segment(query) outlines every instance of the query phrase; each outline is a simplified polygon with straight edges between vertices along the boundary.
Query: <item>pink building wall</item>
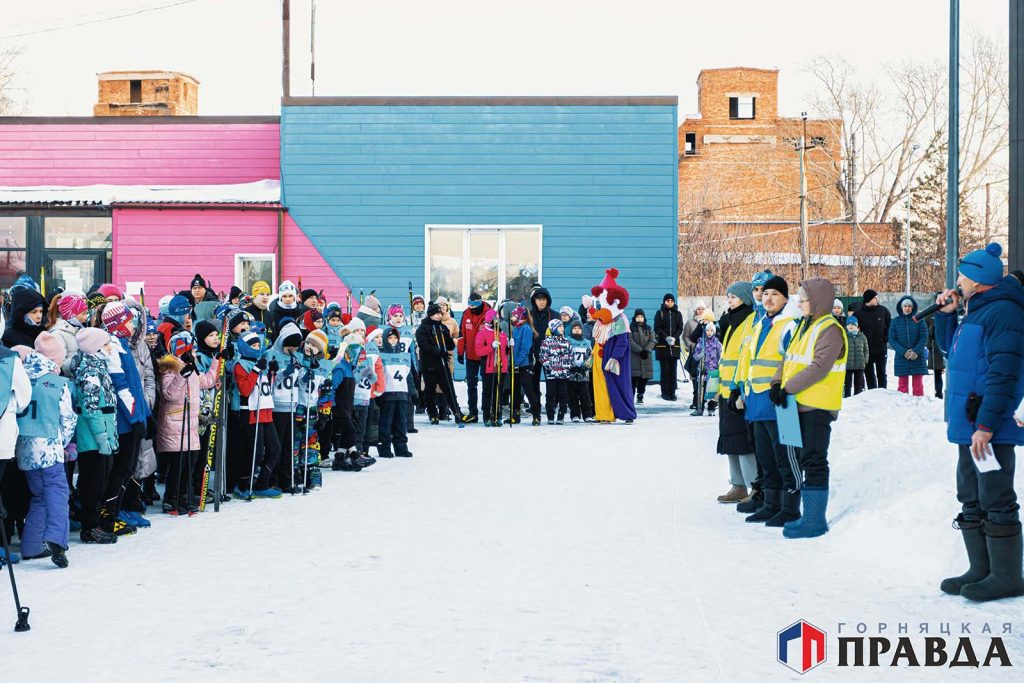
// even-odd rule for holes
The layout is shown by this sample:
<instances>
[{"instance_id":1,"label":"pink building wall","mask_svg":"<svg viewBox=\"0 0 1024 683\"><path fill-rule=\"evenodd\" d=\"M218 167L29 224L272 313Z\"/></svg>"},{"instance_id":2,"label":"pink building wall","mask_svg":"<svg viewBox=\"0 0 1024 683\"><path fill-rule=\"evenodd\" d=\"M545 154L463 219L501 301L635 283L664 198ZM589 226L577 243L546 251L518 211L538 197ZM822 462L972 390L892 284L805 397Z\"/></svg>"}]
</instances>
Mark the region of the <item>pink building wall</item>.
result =
<instances>
[{"instance_id":1,"label":"pink building wall","mask_svg":"<svg viewBox=\"0 0 1024 683\"><path fill-rule=\"evenodd\" d=\"M280 259L282 278L297 283L301 277L303 287L323 290L328 301L337 301L344 308L347 288L316 250L296 223L286 213L282 241L283 261L277 247L277 212L265 210L223 209L124 209L114 210L114 244L112 270L114 283L121 286L130 281L144 281L147 304L153 311L161 297L187 288L193 275L198 272L219 292L227 292L234 283L234 254L273 253Z\"/></svg>"},{"instance_id":2,"label":"pink building wall","mask_svg":"<svg viewBox=\"0 0 1024 683\"><path fill-rule=\"evenodd\" d=\"M278 123L71 123L63 124L6 123L0 120L0 186L123 184L225 184L280 178L280 128Z\"/></svg>"}]
</instances>

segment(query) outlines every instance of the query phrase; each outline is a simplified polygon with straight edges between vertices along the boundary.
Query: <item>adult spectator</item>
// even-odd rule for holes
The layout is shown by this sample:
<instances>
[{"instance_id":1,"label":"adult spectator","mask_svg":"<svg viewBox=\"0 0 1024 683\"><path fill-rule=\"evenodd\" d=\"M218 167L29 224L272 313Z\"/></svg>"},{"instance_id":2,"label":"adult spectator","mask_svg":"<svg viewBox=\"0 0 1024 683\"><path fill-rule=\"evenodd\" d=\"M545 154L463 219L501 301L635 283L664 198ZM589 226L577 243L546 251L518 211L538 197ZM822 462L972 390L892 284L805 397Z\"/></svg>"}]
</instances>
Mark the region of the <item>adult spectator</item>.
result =
<instances>
[{"instance_id":1,"label":"adult spectator","mask_svg":"<svg viewBox=\"0 0 1024 683\"><path fill-rule=\"evenodd\" d=\"M466 379L468 394L468 404L467 411L462 420L467 423L473 423L478 422L478 388L482 378L483 369L482 365L483 361L477 352L475 342L477 334L483 327L485 320L485 315L491 308L487 302L483 301L481 295L477 292L472 292L461 318L457 345L458 361L466 365Z\"/></svg>"},{"instance_id":2,"label":"adult spectator","mask_svg":"<svg viewBox=\"0 0 1024 683\"><path fill-rule=\"evenodd\" d=\"M961 296L954 290L946 290L937 297L937 303L948 302L935 317L936 340L948 357L947 439L959 447L956 481L957 497L963 509L952 524L961 531L970 566L965 574L943 580L940 590L978 602L1023 595L1021 522L1014 484L1015 446L1024 445L1024 427L1013 416L1024 395L1024 286L1013 276L1004 277L1000 246L993 243L960 259L958 285L965 303L965 316L958 320L956 312ZM1000 468L982 473L979 467L994 457Z\"/></svg>"},{"instance_id":3,"label":"adult spectator","mask_svg":"<svg viewBox=\"0 0 1024 683\"><path fill-rule=\"evenodd\" d=\"M547 334L550 321L558 318L558 314L552 311L551 306L552 302L550 292L538 283L534 288L530 297L530 312L536 336L534 337L533 348L535 362L533 368L532 380L534 389L533 395L540 397L542 363L540 359L540 347Z\"/></svg>"},{"instance_id":4,"label":"adult spectator","mask_svg":"<svg viewBox=\"0 0 1024 683\"><path fill-rule=\"evenodd\" d=\"M682 315L676 306L675 296L668 292L663 298L663 302L654 319L654 332L656 337L655 356L659 363L660 373L661 398L670 401L677 400L676 394L677 388L677 367L681 353L682 344L684 339L684 323Z\"/></svg>"},{"instance_id":5,"label":"adult spectator","mask_svg":"<svg viewBox=\"0 0 1024 683\"><path fill-rule=\"evenodd\" d=\"M894 370L899 382L898 388L901 393L909 393L908 384L912 384L913 396L924 396L923 376L927 374L927 356L928 330L926 321L915 321L913 317L918 311L917 304L910 295L901 298L897 305L898 316L890 328L889 343L895 352Z\"/></svg>"},{"instance_id":6,"label":"adult spectator","mask_svg":"<svg viewBox=\"0 0 1024 683\"><path fill-rule=\"evenodd\" d=\"M865 369L865 377L868 390L887 387L887 362L889 331L891 323L891 315L887 308L880 304L877 292L872 289L866 289L863 295L862 304L856 313L860 326L861 332L868 341L869 353L868 363Z\"/></svg>"}]
</instances>

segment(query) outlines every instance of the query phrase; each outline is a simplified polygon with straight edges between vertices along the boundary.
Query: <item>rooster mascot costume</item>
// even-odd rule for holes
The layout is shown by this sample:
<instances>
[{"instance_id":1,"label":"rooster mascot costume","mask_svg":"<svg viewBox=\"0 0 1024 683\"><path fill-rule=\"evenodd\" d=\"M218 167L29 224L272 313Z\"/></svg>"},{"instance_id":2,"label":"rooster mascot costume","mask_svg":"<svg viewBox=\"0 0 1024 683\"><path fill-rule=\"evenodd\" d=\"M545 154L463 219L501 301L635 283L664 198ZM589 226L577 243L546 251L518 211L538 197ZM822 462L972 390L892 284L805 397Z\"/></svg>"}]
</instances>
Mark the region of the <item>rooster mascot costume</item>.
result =
<instances>
[{"instance_id":1,"label":"rooster mascot costume","mask_svg":"<svg viewBox=\"0 0 1024 683\"><path fill-rule=\"evenodd\" d=\"M629 293L615 281L619 274L617 268L608 268L600 285L591 288L591 296L583 296L583 304L588 308L590 316L595 322L593 331L594 355L597 359L592 376L594 392L595 419L599 422L614 422L617 418L631 423L636 417L631 380L629 331L629 322L624 312L629 300Z\"/></svg>"}]
</instances>

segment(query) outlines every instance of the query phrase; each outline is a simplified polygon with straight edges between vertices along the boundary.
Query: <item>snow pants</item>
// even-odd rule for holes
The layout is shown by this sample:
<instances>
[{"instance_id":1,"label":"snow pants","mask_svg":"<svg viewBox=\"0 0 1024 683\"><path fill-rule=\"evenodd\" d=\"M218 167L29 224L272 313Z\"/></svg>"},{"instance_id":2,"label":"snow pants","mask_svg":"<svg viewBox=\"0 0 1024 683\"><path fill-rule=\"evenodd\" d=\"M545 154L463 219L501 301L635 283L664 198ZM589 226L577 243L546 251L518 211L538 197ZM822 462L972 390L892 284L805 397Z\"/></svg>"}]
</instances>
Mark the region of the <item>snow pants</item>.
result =
<instances>
[{"instance_id":1,"label":"snow pants","mask_svg":"<svg viewBox=\"0 0 1024 683\"><path fill-rule=\"evenodd\" d=\"M380 401L379 438L382 448L394 444L395 453L403 452L408 450L407 445L408 440L406 426L407 409L411 403L407 398L397 400L389 400L385 399Z\"/></svg>"},{"instance_id":2,"label":"snow pants","mask_svg":"<svg viewBox=\"0 0 1024 683\"><path fill-rule=\"evenodd\" d=\"M590 394L591 384L589 381L578 382L570 380L568 383L568 405L571 418L576 418L583 419L593 417L593 407Z\"/></svg>"},{"instance_id":3,"label":"snow pants","mask_svg":"<svg viewBox=\"0 0 1024 683\"><path fill-rule=\"evenodd\" d=\"M110 475L110 471L113 465L113 456L101 454L97 451L86 451L78 453L78 480L77 485L78 497L81 504L81 510L79 518L83 531L88 531L98 526L99 522L99 515L105 487Z\"/></svg>"},{"instance_id":4,"label":"snow pants","mask_svg":"<svg viewBox=\"0 0 1024 683\"><path fill-rule=\"evenodd\" d=\"M496 407L502 408L508 399L509 385L508 373L501 373L501 380L495 381L496 373L484 373L482 388L482 402L484 419L487 423L501 418L501 410L495 415ZM526 381L534 381L535 377L528 375L522 378ZM532 409L533 403L532 397L538 394L526 394L530 399ZM538 395L537 403L538 409L541 402Z\"/></svg>"},{"instance_id":5,"label":"snow pants","mask_svg":"<svg viewBox=\"0 0 1024 683\"><path fill-rule=\"evenodd\" d=\"M354 441L352 445L355 446L360 453L367 453L369 448L368 439L368 418L371 405L363 406L354 405L352 411L353 421L355 426Z\"/></svg>"},{"instance_id":6,"label":"snow pants","mask_svg":"<svg viewBox=\"0 0 1024 683\"><path fill-rule=\"evenodd\" d=\"M124 507L131 510L137 510L140 505L141 484L132 478L136 465L141 443L146 431L145 424L133 424L129 433L119 434L119 452L112 456L112 464L103 495L103 506L114 516Z\"/></svg>"},{"instance_id":7,"label":"snow pants","mask_svg":"<svg viewBox=\"0 0 1024 683\"><path fill-rule=\"evenodd\" d=\"M264 490L270 488L274 474L282 457L282 447L277 428L274 423L264 423L247 425L246 435L247 457L246 468L241 475L239 481L239 489L244 490L249 490L249 481L253 466L252 458L255 452L255 462L258 474L251 490Z\"/></svg>"},{"instance_id":8,"label":"snow pants","mask_svg":"<svg viewBox=\"0 0 1024 683\"><path fill-rule=\"evenodd\" d=\"M799 413L799 420L803 446L800 450L799 459L801 469L803 473L803 486L819 488L827 488L829 484L828 448L830 443L831 423L835 419L830 411L817 409Z\"/></svg>"},{"instance_id":9,"label":"snow pants","mask_svg":"<svg viewBox=\"0 0 1024 683\"><path fill-rule=\"evenodd\" d=\"M162 454L168 464L167 479L165 488L164 501L178 502L179 505L190 505L192 496L198 496L199 492L194 485L195 470L199 461L199 450L167 452Z\"/></svg>"},{"instance_id":10,"label":"snow pants","mask_svg":"<svg viewBox=\"0 0 1024 683\"><path fill-rule=\"evenodd\" d=\"M43 553L43 541L55 543L66 550L68 546L69 528L69 491L63 462L46 468L26 471L25 474L32 497L30 501L22 536L22 554L31 556Z\"/></svg>"},{"instance_id":11,"label":"snow pants","mask_svg":"<svg viewBox=\"0 0 1024 683\"><path fill-rule=\"evenodd\" d=\"M555 419L557 410L557 418L562 419L568 411L568 379L554 379L550 378L546 380L546 404L545 409L549 420Z\"/></svg>"},{"instance_id":12,"label":"snow pants","mask_svg":"<svg viewBox=\"0 0 1024 683\"><path fill-rule=\"evenodd\" d=\"M532 379L532 373L530 368L524 368L515 370L515 380L512 398L513 402L512 415L520 419L524 394L529 404L528 408L532 416L539 419L541 408L539 395L534 393L534 385Z\"/></svg>"},{"instance_id":13,"label":"snow pants","mask_svg":"<svg viewBox=\"0 0 1024 683\"><path fill-rule=\"evenodd\" d=\"M1016 524L1019 520L1019 507L1014 487L1015 461L1014 445L1000 444L992 447L996 458L1001 467L1000 470L983 473L979 473L973 461L969 446L960 444L956 478L958 499L961 504L964 519L969 522L978 522L985 520L998 525L1007 525Z\"/></svg>"}]
</instances>

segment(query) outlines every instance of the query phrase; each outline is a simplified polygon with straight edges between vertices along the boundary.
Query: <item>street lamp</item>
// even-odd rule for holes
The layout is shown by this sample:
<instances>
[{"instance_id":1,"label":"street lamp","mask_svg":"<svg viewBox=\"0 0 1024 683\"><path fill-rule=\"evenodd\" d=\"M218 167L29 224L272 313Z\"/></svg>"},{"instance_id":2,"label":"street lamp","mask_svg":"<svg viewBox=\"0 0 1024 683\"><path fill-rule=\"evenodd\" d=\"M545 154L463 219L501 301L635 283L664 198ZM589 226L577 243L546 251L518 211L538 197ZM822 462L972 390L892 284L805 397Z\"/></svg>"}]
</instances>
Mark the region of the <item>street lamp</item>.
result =
<instances>
[{"instance_id":1,"label":"street lamp","mask_svg":"<svg viewBox=\"0 0 1024 683\"><path fill-rule=\"evenodd\" d=\"M912 170L908 185L907 196L905 202L906 213L905 224L905 244L906 254L905 258L906 262L905 267L905 291L908 295L911 291L911 248L910 227L911 195L913 176ZM919 148L919 144L913 144L908 162L908 168L912 166L912 162L914 154Z\"/></svg>"}]
</instances>

